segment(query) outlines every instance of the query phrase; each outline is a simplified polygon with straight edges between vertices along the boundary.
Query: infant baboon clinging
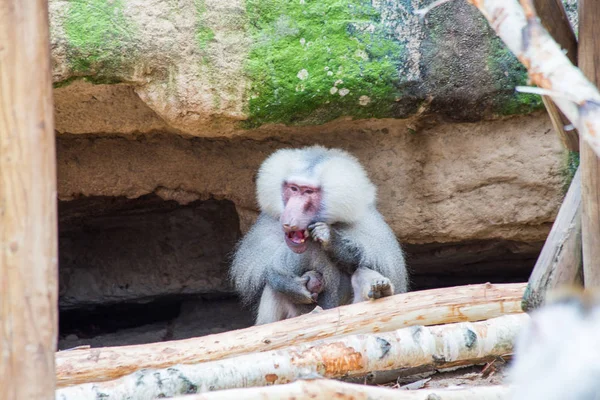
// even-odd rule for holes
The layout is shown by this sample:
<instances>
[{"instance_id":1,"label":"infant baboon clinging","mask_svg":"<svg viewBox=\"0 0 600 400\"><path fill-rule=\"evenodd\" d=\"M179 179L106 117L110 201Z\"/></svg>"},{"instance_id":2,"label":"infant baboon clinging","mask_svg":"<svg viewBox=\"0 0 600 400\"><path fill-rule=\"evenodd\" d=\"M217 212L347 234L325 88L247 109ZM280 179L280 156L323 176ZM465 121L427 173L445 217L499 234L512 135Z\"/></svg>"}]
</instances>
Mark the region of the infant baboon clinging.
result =
<instances>
[{"instance_id":1,"label":"infant baboon clinging","mask_svg":"<svg viewBox=\"0 0 600 400\"><path fill-rule=\"evenodd\" d=\"M257 195L261 212L256 223L242 240L236 251L231 270L232 279L236 290L247 304L258 304L257 324L268 323L296 316L310 311L316 304L326 309L349 303L373 299L407 291L407 274L403 254L394 234L376 209L376 189L357 160L342 150L314 146L300 149L285 149L277 151L264 161L258 172Z\"/></svg>"}]
</instances>

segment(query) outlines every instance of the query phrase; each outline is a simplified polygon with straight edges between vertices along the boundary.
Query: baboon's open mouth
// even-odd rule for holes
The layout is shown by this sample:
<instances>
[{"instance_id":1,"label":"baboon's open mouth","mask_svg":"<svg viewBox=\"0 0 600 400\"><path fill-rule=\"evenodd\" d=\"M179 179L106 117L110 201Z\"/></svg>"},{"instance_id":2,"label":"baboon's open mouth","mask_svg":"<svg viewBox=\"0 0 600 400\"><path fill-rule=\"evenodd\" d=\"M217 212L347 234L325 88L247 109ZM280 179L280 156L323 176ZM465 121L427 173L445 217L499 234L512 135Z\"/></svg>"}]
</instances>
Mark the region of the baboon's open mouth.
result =
<instances>
[{"instance_id":1,"label":"baboon's open mouth","mask_svg":"<svg viewBox=\"0 0 600 400\"><path fill-rule=\"evenodd\" d=\"M295 231L285 232L285 237L286 243L290 249L296 253L302 253L306 250L307 246L307 241L309 238L309 234L307 230L299 230Z\"/></svg>"},{"instance_id":2,"label":"baboon's open mouth","mask_svg":"<svg viewBox=\"0 0 600 400\"><path fill-rule=\"evenodd\" d=\"M291 231L286 233L287 238L292 242L296 244L301 244L305 242L308 238L308 231L304 230L305 231Z\"/></svg>"}]
</instances>

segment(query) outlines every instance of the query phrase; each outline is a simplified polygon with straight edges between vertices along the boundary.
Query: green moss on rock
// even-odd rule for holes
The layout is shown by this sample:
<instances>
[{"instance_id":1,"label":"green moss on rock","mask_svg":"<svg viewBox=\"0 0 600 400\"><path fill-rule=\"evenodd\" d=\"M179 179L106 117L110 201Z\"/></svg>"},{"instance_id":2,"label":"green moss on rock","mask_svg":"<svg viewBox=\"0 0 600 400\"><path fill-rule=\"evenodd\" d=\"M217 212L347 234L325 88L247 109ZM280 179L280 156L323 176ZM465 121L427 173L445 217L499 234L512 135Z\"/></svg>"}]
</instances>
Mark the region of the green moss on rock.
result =
<instances>
[{"instance_id":1,"label":"green moss on rock","mask_svg":"<svg viewBox=\"0 0 600 400\"><path fill-rule=\"evenodd\" d=\"M132 22L123 13L123 0L88 0L84 1L71 1L64 25L65 32L69 43L68 52L68 58L73 70L80 75L94 75L93 82L106 83L112 83L120 81L117 77L125 69L129 66L133 66L136 52L133 36L136 30Z\"/></svg>"},{"instance_id":2,"label":"green moss on rock","mask_svg":"<svg viewBox=\"0 0 600 400\"><path fill-rule=\"evenodd\" d=\"M215 36L214 32L210 28L206 26L204 19L204 15L206 10L205 0L195 0L196 12L197 16L196 37L196 41L199 48L203 50L207 47L208 43L213 40Z\"/></svg>"},{"instance_id":3,"label":"green moss on rock","mask_svg":"<svg viewBox=\"0 0 600 400\"><path fill-rule=\"evenodd\" d=\"M394 41L380 20L380 13L367 0L297 0L292 2L272 0L247 0L247 10L254 42L248 59L247 68L251 81L249 108L250 119L248 125L253 126L268 122L280 122L290 124L311 124L322 123L344 115L359 117L382 117L390 115L395 99L399 95L398 82L398 66L404 50L402 44Z\"/></svg>"},{"instance_id":4,"label":"green moss on rock","mask_svg":"<svg viewBox=\"0 0 600 400\"><path fill-rule=\"evenodd\" d=\"M499 91L495 98L495 109L498 114L504 115L527 114L544 108L541 97L537 95L525 93L520 93L515 91L515 86L527 85L528 79L527 70L504 44L499 38L495 37L491 42L488 64L489 71Z\"/></svg>"},{"instance_id":5,"label":"green moss on rock","mask_svg":"<svg viewBox=\"0 0 600 400\"><path fill-rule=\"evenodd\" d=\"M572 181L579 166L580 162L580 153L575 151L568 151L566 157L565 165L562 171L563 172L564 180L563 189L564 193L566 193Z\"/></svg>"}]
</instances>

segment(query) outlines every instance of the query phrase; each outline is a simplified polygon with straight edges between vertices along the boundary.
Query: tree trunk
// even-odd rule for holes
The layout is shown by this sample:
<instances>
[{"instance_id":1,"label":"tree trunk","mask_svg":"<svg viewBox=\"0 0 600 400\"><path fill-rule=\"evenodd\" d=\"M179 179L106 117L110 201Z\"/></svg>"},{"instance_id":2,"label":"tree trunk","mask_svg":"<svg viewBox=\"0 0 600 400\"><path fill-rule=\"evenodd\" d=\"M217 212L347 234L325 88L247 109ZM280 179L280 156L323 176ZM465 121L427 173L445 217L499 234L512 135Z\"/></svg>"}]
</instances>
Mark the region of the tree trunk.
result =
<instances>
[{"instance_id":1,"label":"tree trunk","mask_svg":"<svg viewBox=\"0 0 600 400\"><path fill-rule=\"evenodd\" d=\"M580 165L582 176L582 228L584 275L585 286L590 288L595 287L600 287L600 160L587 143L581 142ZM596 0L579 0L579 66L583 73L596 85L600 84L600 43L598 39L600 34L600 3Z\"/></svg>"},{"instance_id":2,"label":"tree trunk","mask_svg":"<svg viewBox=\"0 0 600 400\"><path fill-rule=\"evenodd\" d=\"M53 123L53 103L50 68L50 56L47 3L43 0L0 0L0 400L52 399L55 383L54 359L57 333L57 223L55 157L55 141Z\"/></svg>"},{"instance_id":3,"label":"tree trunk","mask_svg":"<svg viewBox=\"0 0 600 400\"><path fill-rule=\"evenodd\" d=\"M526 284L513 284L499 285L483 284L405 293L371 302L365 302L336 308L275 323L191 339L142 345L57 352L57 375L59 387L80 383L112 380L143 368L163 368L176 364L191 364L230 357L235 355L270 350L339 335L389 331L416 324L429 325L457 322L482 320L506 314L521 312L521 300Z\"/></svg>"},{"instance_id":4,"label":"tree trunk","mask_svg":"<svg viewBox=\"0 0 600 400\"><path fill-rule=\"evenodd\" d=\"M416 326L379 334L343 336L262 353L248 354L238 357L193 365L179 365L159 370L142 370L114 381L99 383L89 383L57 390L57 400L95 400L101 398L105 400L151 400L158 397L166 397L208 391L288 383L300 379L314 377L338 378L344 376L361 376L373 371L407 368L437 364L441 366L479 364L492 357L496 357L512 353L514 340L520 329L529 319L528 315L521 313L473 323L461 323L428 327Z\"/></svg>"},{"instance_id":5,"label":"tree trunk","mask_svg":"<svg viewBox=\"0 0 600 400\"><path fill-rule=\"evenodd\" d=\"M572 181L549 235L539 256L532 273L523 300L523 309L528 311L538 307L544 303L547 292L562 285L582 284L582 253L581 230L581 174L579 168Z\"/></svg>"},{"instance_id":6,"label":"tree trunk","mask_svg":"<svg viewBox=\"0 0 600 400\"><path fill-rule=\"evenodd\" d=\"M503 400L508 398L509 386L484 386L467 388L403 390L383 387L345 383L333 380L319 379L317 380L303 380L288 384L254 388L226 390L179 397L172 400L304 400L325 399L348 400Z\"/></svg>"}]
</instances>

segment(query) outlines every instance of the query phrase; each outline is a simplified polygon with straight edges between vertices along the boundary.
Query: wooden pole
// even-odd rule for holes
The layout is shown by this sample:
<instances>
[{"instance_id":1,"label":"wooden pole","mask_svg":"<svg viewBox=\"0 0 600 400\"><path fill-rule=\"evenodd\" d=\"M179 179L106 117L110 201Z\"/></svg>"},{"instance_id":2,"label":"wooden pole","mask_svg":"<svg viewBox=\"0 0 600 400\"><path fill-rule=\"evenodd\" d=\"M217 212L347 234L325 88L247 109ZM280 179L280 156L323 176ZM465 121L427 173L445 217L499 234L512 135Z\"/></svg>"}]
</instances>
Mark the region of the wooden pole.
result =
<instances>
[{"instance_id":1,"label":"wooden pole","mask_svg":"<svg viewBox=\"0 0 600 400\"><path fill-rule=\"evenodd\" d=\"M565 9L561 0L534 0L534 5L538 16L542 24L557 43L566 51L566 55L574 66L578 64L577 43L577 39L571 26Z\"/></svg>"},{"instance_id":2,"label":"wooden pole","mask_svg":"<svg viewBox=\"0 0 600 400\"><path fill-rule=\"evenodd\" d=\"M587 143L581 141L580 154L580 165L582 176L582 238L584 273L584 282L586 287L600 287L600 160ZM600 0L579 0L579 51L578 56L580 69L591 82L598 86L600 82Z\"/></svg>"},{"instance_id":3,"label":"wooden pole","mask_svg":"<svg viewBox=\"0 0 600 400\"><path fill-rule=\"evenodd\" d=\"M55 152L47 1L43 0L0 0L0 400L53 399L55 383L54 360L57 332L57 238Z\"/></svg>"},{"instance_id":4,"label":"wooden pole","mask_svg":"<svg viewBox=\"0 0 600 400\"><path fill-rule=\"evenodd\" d=\"M577 65L577 40L569 21L565 8L560 0L534 0L535 9L543 25L556 42L565 50L567 56L573 65ZM579 138L576 129L566 130L565 126L570 124L569 120L563 114L549 96L542 96L543 101L554 127L566 148L571 151L579 151Z\"/></svg>"},{"instance_id":5,"label":"wooden pole","mask_svg":"<svg viewBox=\"0 0 600 400\"><path fill-rule=\"evenodd\" d=\"M544 304L548 292L561 286L578 284L582 284L581 209L581 174L578 168L556 218L552 228L531 274L523 300L523 310L529 311Z\"/></svg>"}]
</instances>

